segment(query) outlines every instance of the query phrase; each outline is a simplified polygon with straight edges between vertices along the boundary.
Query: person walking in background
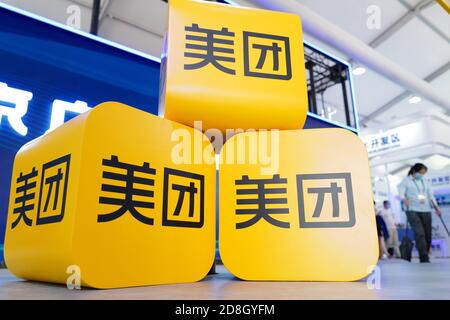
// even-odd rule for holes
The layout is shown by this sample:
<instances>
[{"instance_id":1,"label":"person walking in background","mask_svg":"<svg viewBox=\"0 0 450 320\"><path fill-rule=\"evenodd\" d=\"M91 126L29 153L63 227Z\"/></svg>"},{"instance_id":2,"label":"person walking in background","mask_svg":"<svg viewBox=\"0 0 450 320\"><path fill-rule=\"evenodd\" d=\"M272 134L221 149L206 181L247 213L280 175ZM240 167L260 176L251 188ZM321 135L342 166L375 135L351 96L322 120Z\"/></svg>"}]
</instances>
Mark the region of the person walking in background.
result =
<instances>
[{"instance_id":1,"label":"person walking in background","mask_svg":"<svg viewBox=\"0 0 450 320\"><path fill-rule=\"evenodd\" d=\"M432 206L435 210L437 215L441 215L441 211L433 195L430 185L424 178L428 168L423 164L417 162L410 170L408 174L399 185L399 194L402 201L407 209L406 213L408 221L412 228L413 229L416 247L419 253L420 262L425 263L429 262L429 254L431 246L432 228L432 221L431 214Z\"/></svg>"},{"instance_id":2,"label":"person walking in background","mask_svg":"<svg viewBox=\"0 0 450 320\"><path fill-rule=\"evenodd\" d=\"M376 204L374 201L374 207L376 215L376 221L377 231L379 242L379 259L383 259L387 258L388 254L385 244L385 242L389 237L389 233L385 222L383 218L377 210L376 208Z\"/></svg>"},{"instance_id":3,"label":"person walking in background","mask_svg":"<svg viewBox=\"0 0 450 320\"><path fill-rule=\"evenodd\" d=\"M390 254L390 258L394 256L398 258L401 256L399 248L398 234L394 216L391 207L390 202L386 199L383 203L383 207L380 211L380 215L383 219L386 225L387 230L389 234L389 238L384 240L389 253L390 253L389 249L392 249L392 254Z\"/></svg>"}]
</instances>

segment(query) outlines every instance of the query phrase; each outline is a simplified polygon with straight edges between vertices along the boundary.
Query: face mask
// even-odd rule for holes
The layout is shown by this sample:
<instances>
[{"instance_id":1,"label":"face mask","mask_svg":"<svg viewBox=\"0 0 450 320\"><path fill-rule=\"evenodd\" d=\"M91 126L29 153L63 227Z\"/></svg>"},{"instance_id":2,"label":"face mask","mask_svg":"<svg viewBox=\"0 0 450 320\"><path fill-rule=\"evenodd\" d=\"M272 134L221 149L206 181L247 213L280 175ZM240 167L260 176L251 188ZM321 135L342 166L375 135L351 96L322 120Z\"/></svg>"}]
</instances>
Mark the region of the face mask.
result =
<instances>
[{"instance_id":1,"label":"face mask","mask_svg":"<svg viewBox=\"0 0 450 320\"><path fill-rule=\"evenodd\" d=\"M417 172L417 173L414 174L414 177L418 180L422 180L423 179L423 175Z\"/></svg>"}]
</instances>

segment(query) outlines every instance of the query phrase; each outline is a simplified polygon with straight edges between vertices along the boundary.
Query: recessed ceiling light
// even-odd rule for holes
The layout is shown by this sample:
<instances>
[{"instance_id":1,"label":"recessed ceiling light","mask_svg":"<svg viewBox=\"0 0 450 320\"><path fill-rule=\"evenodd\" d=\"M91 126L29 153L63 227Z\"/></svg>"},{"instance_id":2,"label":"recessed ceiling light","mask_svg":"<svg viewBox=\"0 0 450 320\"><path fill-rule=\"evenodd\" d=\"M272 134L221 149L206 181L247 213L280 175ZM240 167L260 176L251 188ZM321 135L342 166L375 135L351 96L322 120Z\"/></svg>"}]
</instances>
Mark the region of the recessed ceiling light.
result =
<instances>
[{"instance_id":1,"label":"recessed ceiling light","mask_svg":"<svg viewBox=\"0 0 450 320\"><path fill-rule=\"evenodd\" d=\"M366 69L365 68L361 66L357 66L357 67L353 69L352 73L357 76L364 74L366 71Z\"/></svg>"},{"instance_id":2,"label":"recessed ceiling light","mask_svg":"<svg viewBox=\"0 0 450 320\"><path fill-rule=\"evenodd\" d=\"M408 103L414 104L418 103L422 100L421 97L417 96L412 96L408 101L410 102Z\"/></svg>"}]
</instances>

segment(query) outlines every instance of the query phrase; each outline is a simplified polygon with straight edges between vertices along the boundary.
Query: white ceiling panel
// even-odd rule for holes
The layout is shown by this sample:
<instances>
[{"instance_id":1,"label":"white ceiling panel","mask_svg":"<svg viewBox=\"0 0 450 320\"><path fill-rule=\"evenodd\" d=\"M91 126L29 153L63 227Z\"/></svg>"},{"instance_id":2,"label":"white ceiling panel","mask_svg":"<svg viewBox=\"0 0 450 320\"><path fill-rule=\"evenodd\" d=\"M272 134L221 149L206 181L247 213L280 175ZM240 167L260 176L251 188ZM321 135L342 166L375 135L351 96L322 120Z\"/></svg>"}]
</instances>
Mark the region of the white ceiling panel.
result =
<instances>
[{"instance_id":1,"label":"white ceiling panel","mask_svg":"<svg viewBox=\"0 0 450 320\"><path fill-rule=\"evenodd\" d=\"M160 0L130 0L126 1L116 0L112 0L107 12L113 17L130 23L138 27L153 33L156 33L163 37L166 28L167 20L167 12L168 4Z\"/></svg>"},{"instance_id":2,"label":"white ceiling panel","mask_svg":"<svg viewBox=\"0 0 450 320\"><path fill-rule=\"evenodd\" d=\"M93 1L91 0L71 0L74 2L84 5L85 7L92 8ZM105 2L104 0L101 2Z\"/></svg>"},{"instance_id":3,"label":"white ceiling panel","mask_svg":"<svg viewBox=\"0 0 450 320\"><path fill-rule=\"evenodd\" d=\"M408 11L398 1L390 0L329 0L300 0L300 2L312 9L331 22L336 24L343 29L363 41L367 43L372 40L404 14ZM370 29L366 26L369 15L367 12L368 7L372 5L379 7L380 11L380 15L381 29Z\"/></svg>"},{"instance_id":4,"label":"white ceiling panel","mask_svg":"<svg viewBox=\"0 0 450 320\"><path fill-rule=\"evenodd\" d=\"M69 18L72 12L69 10L71 5L72 6L77 4L72 1L68 0L35 0L31 1L23 0L1 0L0 2L2 2L32 13L36 14L49 19L65 24L67 24ZM80 22L81 30L88 32L90 28L91 10L84 6L79 5L78 7L80 10Z\"/></svg>"},{"instance_id":5,"label":"white ceiling panel","mask_svg":"<svg viewBox=\"0 0 450 320\"><path fill-rule=\"evenodd\" d=\"M450 54L450 45L431 29L418 19L413 19L379 46L377 50L402 67L420 77L423 78L433 72L448 61Z\"/></svg>"},{"instance_id":6,"label":"white ceiling panel","mask_svg":"<svg viewBox=\"0 0 450 320\"><path fill-rule=\"evenodd\" d=\"M411 115L417 113L423 113L446 112L444 109L424 99L420 102L416 104L412 104L408 102L409 97L402 101L386 112L382 114L378 117L378 120L383 121L387 121L395 118L399 118ZM445 95L446 95L450 101L450 72L447 72L442 75L431 82L431 84Z\"/></svg>"},{"instance_id":7,"label":"white ceiling panel","mask_svg":"<svg viewBox=\"0 0 450 320\"><path fill-rule=\"evenodd\" d=\"M381 76L372 70L368 69L363 75L353 77L354 81L356 100L359 112L365 115L367 115L374 111L404 91L403 88Z\"/></svg>"},{"instance_id":8,"label":"white ceiling panel","mask_svg":"<svg viewBox=\"0 0 450 320\"><path fill-rule=\"evenodd\" d=\"M327 53L336 57L341 60L348 61L349 57L337 50L333 47L317 39L316 39L305 33L303 35L303 39L308 42L314 46L319 48L323 51L327 52Z\"/></svg>"},{"instance_id":9,"label":"white ceiling panel","mask_svg":"<svg viewBox=\"0 0 450 320\"><path fill-rule=\"evenodd\" d=\"M415 104L408 103L409 97L408 97L384 113L379 116L377 120L384 122L389 122L390 120L397 119L415 114L421 114L438 112L442 112L442 108L441 108L434 104L424 99L420 102Z\"/></svg>"},{"instance_id":10,"label":"white ceiling panel","mask_svg":"<svg viewBox=\"0 0 450 320\"><path fill-rule=\"evenodd\" d=\"M433 86L446 96L449 101L450 101L450 70L445 73L431 82L432 87ZM449 58L448 62L449 60L450 62L450 56Z\"/></svg>"},{"instance_id":11,"label":"white ceiling panel","mask_svg":"<svg viewBox=\"0 0 450 320\"><path fill-rule=\"evenodd\" d=\"M106 17L102 22L102 26L99 31L99 36L106 38L134 49L148 53L156 57L160 57L163 44L163 38L152 33L149 33L125 23Z\"/></svg>"},{"instance_id":12,"label":"white ceiling panel","mask_svg":"<svg viewBox=\"0 0 450 320\"><path fill-rule=\"evenodd\" d=\"M448 13L439 5L436 2L435 4L429 7L424 9L421 13L422 16L428 20L437 28L442 32L448 37L450 37L450 17Z\"/></svg>"},{"instance_id":13,"label":"white ceiling panel","mask_svg":"<svg viewBox=\"0 0 450 320\"><path fill-rule=\"evenodd\" d=\"M404 0L404 2L405 2L411 6L413 7L420 3L422 0Z\"/></svg>"}]
</instances>

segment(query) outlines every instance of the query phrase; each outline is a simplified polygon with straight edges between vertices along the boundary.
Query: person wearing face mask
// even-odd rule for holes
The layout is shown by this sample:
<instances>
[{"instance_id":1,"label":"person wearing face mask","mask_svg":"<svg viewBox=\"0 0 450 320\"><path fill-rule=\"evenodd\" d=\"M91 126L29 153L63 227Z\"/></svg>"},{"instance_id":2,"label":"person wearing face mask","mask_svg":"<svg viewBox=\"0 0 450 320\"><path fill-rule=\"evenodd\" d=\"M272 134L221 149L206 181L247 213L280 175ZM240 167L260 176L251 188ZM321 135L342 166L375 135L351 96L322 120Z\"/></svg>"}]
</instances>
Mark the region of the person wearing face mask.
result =
<instances>
[{"instance_id":1,"label":"person wearing face mask","mask_svg":"<svg viewBox=\"0 0 450 320\"><path fill-rule=\"evenodd\" d=\"M410 170L407 177L405 177L399 186L399 195L406 208L407 219L413 230L417 249L419 253L420 262L424 263L429 262L429 253L431 245L432 227L432 221L431 214L432 206L435 210L437 215L441 215L441 211L436 202L429 184L424 178L428 168L423 164L417 162Z\"/></svg>"}]
</instances>

